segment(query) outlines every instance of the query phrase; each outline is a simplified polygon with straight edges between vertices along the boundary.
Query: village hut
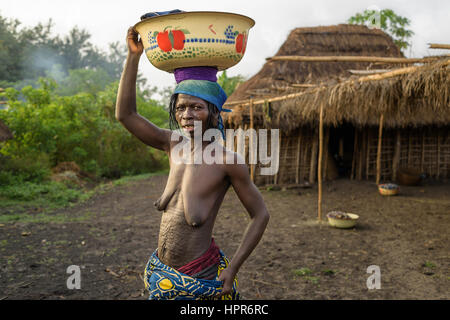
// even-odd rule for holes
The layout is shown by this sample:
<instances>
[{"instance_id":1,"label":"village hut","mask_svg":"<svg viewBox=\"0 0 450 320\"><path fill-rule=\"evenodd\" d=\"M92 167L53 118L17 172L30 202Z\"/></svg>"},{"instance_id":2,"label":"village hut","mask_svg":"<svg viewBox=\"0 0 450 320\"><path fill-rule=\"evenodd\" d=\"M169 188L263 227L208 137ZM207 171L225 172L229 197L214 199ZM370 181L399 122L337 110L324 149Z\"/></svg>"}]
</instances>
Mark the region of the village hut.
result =
<instances>
[{"instance_id":1,"label":"village hut","mask_svg":"<svg viewBox=\"0 0 450 320\"><path fill-rule=\"evenodd\" d=\"M338 56L391 57L398 60L405 59L391 38L380 30L357 25L340 25L328 27L299 28L292 31L273 59L269 60L257 74L237 88L226 103L233 111L224 118L227 128L280 128L280 160L278 173L273 176L258 175L258 165L252 169L255 184L294 184L317 181L318 165L323 179L332 179L342 175L358 180L395 181L401 170L410 169L435 178L450 178L450 83L448 59L429 59L425 64L411 66L374 62L334 62L319 62L276 60L277 56Z\"/></svg>"}]
</instances>

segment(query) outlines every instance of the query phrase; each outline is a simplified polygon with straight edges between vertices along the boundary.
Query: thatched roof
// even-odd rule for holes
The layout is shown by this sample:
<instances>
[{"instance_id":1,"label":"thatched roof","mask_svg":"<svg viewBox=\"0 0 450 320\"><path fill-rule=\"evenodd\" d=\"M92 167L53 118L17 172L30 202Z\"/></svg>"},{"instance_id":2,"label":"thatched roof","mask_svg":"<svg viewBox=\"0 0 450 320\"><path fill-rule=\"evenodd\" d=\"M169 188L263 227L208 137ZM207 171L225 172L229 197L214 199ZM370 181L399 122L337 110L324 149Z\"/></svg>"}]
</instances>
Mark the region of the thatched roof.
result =
<instances>
[{"instance_id":1,"label":"thatched roof","mask_svg":"<svg viewBox=\"0 0 450 320\"><path fill-rule=\"evenodd\" d=\"M292 98L270 103L271 118L267 116L268 106L258 105L254 107L254 120L256 125L282 129L288 132L306 124L317 125L320 111L320 105L324 106L324 125L336 126L345 121L360 127L370 125L378 125L380 116L384 114L384 127L424 126L429 125L450 125L450 59L446 58L433 63L412 67L414 71L386 79L362 82L357 79L350 78L340 83L320 86L306 91ZM248 121L249 113L249 106L237 105L226 120L229 126L237 126Z\"/></svg>"},{"instance_id":2,"label":"thatched roof","mask_svg":"<svg viewBox=\"0 0 450 320\"><path fill-rule=\"evenodd\" d=\"M390 57L404 57L389 35L378 29L370 29L366 26L341 24L336 26L325 26L294 29L276 54L276 56L367 56ZM228 98L227 102L231 102L244 99L274 96L297 90L293 88L288 89L290 84L317 83L335 81L349 76L348 69L364 69L369 67L370 63L340 62L301 62L279 61L268 61L257 74L239 86L233 94ZM383 67L377 64L377 68Z\"/></svg>"},{"instance_id":3,"label":"thatched roof","mask_svg":"<svg viewBox=\"0 0 450 320\"><path fill-rule=\"evenodd\" d=\"M11 132L7 126L0 120L0 142L3 141L5 141L9 139L13 138L13 136Z\"/></svg>"},{"instance_id":4,"label":"thatched roof","mask_svg":"<svg viewBox=\"0 0 450 320\"><path fill-rule=\"evenodd\" d=\"M380 114L384 114L384 127L396 127L450 124L450 74L448 55L428 64L413 67L413 71L381 80L363 82L358 76L352 76L348 70L377 69L391 69L392 65L373 65L361 62L322 62L268 61L257 74L237 88L227 101L238 105L226 106L234 111L224 115L225 124L233 128L249 122L249 106L238 104L251 98L255 100L276 100L282 95L290 97L273 102L255 105L253 109L254 125L269 128L280 128L286 133L304 125L317 126L321 104L324 108L324 125L336 126L344 122L349 122L356 126L378 125ZM358 25L340 25L328 27L299 28L292 31L287 40L278 51L277 56L353 56L404 57L389 35L379 30ZM315 87L300 89L291 85L304 83L315 84Z\"/></svg>"}]
</instances>

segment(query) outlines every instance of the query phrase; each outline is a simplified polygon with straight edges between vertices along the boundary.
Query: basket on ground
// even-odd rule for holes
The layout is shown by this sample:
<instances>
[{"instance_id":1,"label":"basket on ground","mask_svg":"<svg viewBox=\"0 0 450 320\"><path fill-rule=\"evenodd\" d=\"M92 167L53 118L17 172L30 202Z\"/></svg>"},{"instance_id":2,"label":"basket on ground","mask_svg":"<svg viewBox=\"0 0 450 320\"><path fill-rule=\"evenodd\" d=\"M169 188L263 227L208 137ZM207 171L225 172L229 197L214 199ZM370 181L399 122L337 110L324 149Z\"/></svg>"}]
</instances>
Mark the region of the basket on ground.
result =
<instances>
[{"instance_id":1,"label":"basket on ground","mask_svg":"<svg viewBox=\"0 0 450 320\"><path fill-rule=\"evenodd\" d=\"M201 66L207 66L216 67L220 70L224 70L233 66L241 60L245 52L249 30L256 23L251 18L238 14L222 12L181 12L147 18L137 23L134 27L141 37L146 55L149 60L155 67L164 71L171 72L178 68Z\"/></svg>"},{"instance_id":2,"label":"basket on ground","mask_svg":"<svg viewBox=\"0 0 450 320\"><path fill-rule=\"evenodd\" d=\"M341 211L332 211L327 214L329 225L338 228L351 228L355 226L357 221L359 217L357 214L340 212Z\"/></svg>"},{"instance_id":3,"label":"basket on ground","mask_svg":"<svg viewBox=\"0 0 450 320\"><path fill-rule=\"evenodd\" d=\"M388 196L397 195L399 191L399 187L397 184L389 183L385 183L387 184L382 184L378 185L378 189L380 194L386 196Z\"/></svg>"}]
</instances>

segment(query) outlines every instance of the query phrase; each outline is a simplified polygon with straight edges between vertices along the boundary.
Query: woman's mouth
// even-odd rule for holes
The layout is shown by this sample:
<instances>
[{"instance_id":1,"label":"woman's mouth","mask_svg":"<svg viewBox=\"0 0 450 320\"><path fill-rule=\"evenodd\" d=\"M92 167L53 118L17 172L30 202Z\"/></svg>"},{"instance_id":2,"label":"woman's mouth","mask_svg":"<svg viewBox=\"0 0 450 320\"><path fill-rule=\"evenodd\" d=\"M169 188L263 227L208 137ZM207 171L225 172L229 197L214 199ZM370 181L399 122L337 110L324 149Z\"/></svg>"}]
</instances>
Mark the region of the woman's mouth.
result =
<instances>
[{"instance_id":1,"label":"woman's mouth","mask_svg":"<svg viewBox=\"0 0 450 320\"><path fill-rule=\"evenodd\" d=\"M182 127L185 132L190 132L194 131L194 125L185 125L183 126Z\"/></svg>"}]
</instances>

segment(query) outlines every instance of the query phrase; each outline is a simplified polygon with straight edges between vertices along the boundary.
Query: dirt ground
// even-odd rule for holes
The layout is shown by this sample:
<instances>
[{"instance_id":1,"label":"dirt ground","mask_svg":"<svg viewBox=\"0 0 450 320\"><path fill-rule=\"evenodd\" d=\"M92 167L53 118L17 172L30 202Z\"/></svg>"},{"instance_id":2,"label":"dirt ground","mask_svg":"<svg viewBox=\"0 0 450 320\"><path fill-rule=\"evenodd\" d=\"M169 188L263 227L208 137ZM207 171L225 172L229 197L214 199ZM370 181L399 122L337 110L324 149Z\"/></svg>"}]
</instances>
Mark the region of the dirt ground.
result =
<instances>
[{"instance_id":1,"label":"dirt ground","mask_svg":"<svg viewBox=\"0 0 450 320\"><path fill-rule=\"evenodd\" d=\"M277 191L261 190L271 216L268 228L259 245L243 266L238 275L240 291L244 299L450 299L450 245L449 238L450 216L450 184L430 183L414 187L401 187L401 194L394 197L384 197L378 194L374 183L340 180L324 183L323 211L340 210L359 214L360 218L356 228L344 230L330 227L325 223L317 223L317 187ZM162 175L118 186L70 209L61 209L51 214L80 218L79 222L61 219L57 222L31 223L16 222L0 225L0 299L146 299L148 295L144 288L142 276L145 265L152 251L156 248L161 214L152 206L163 190L167 177ZM236 251L248 221L247 213L231 188L221 208L214 231L216 242L229 257ZM81 289L67 289L67 267L76 264L81 267ZM379 265L381 276L381 289L368 290L366 282L370 274L366 272L369 265Z\"/></svg>"}]
</instances>

